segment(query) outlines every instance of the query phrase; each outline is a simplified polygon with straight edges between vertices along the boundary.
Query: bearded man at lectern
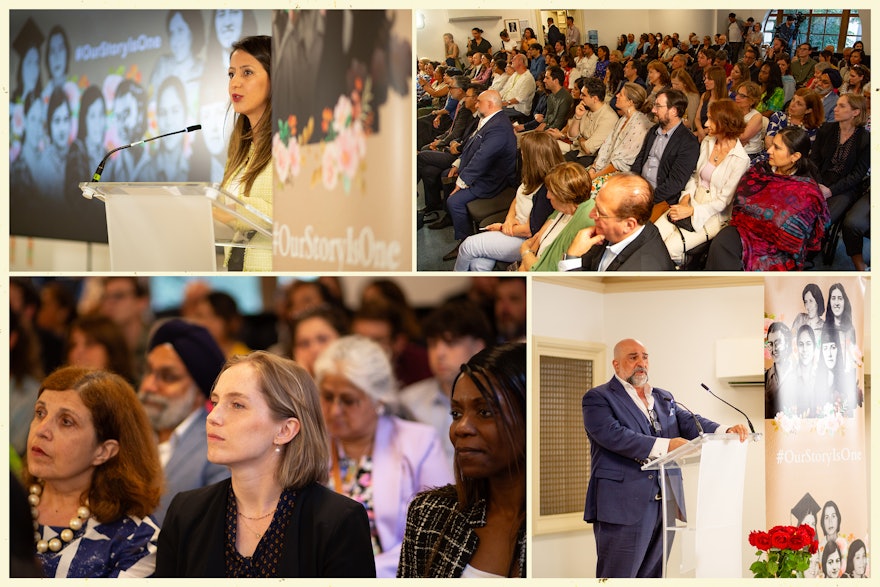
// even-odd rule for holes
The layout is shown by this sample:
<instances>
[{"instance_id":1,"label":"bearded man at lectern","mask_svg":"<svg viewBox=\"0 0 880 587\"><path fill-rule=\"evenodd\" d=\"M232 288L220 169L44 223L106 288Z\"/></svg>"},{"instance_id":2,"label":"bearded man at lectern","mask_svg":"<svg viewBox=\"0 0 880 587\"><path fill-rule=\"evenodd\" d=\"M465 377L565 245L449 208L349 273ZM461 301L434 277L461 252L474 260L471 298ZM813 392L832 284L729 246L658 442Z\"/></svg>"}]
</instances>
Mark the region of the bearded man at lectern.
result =
<instances>
[{"instance_id":1,"label":"bearded man at lectern","mask_svg":"<svg viewBox=\"0 0 880 587\"><path fill-rule=\"evenodd\" d=\"M703 433L714 433L720 425L694 414L676 402L670 392L651 386L648 382L648 352L638 340L625 339L615 344L612 364L616 374L609 382L589 390L582 399L583 418L591 449L591 472L586 499L584 520L593 525L597 548L597 577L661 577L663 564L662 505L660 481L656 471L642 471L642 465L679 447ZM679 509L670 513L683 519L684 509L682 479L679 475L667 477L667 490L671 490L676 499L668 501ZM747 438L748 430L743 424L727 427L726 432L739 434L741 442Z\"/></svg>"}]
</instances>

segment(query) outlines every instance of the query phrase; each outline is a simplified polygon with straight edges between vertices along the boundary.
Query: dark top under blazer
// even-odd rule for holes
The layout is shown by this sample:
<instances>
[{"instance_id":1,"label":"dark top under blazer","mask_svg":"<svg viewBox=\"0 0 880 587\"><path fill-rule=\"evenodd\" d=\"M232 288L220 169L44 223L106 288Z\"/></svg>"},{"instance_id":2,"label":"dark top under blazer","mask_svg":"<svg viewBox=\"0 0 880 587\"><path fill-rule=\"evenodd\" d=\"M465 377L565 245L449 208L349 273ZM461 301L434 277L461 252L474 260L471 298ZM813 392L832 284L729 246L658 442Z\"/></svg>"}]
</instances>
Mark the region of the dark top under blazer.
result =
<instances>
[{"instance_id":1,"label":"dark top under blazer","mask_svg":"<svg viewBox=\"0 0 880 587\"><path fill-rule=\"evenodd\" d=\"M285 533L284 554L279 566L279 576L315 578L376 577L367 513L363 506L316 483L297 490L292 517ZM156 577L225 577L226 504L230 478L213 485L178 494L170 505L158 541Z\"/></svg>"},{"instance_id":2,"label":"dark top under blazer","mask_svg":"<svg viewBox=\"0 0 880 587\"><path fill-rule=\"evenodd\" d=\"M596 521L627 525L636 524L645 513L645 506L653 501L660 489L657 472L653 471L642 471L640 461L647 458L655 442L649 421L635 404L619 381L613 376L609 382L592 389L583 396L582 407L584 426L590 441L591 457L591 474L586 497L584 519L591 524ZM653 387L654 407L664 438L682 437L688 439L696 438L699 434L693 417L688 411L677 406L670 392ZM668 471L670 483L681 513L685 512L680 472ZM697 415L705 433L713 433L720 425Z\"/></svg>"},{"instance_id":3,"label":"dark top under blazer","mask_svg":"<svg viewBox=\"0 0 880 587\"><path fill-rule=\"evenodd\" d=\"M682 192L696 167L699 157L700 143L694 134L681 122L672 134L660 160L657 173L657 186L654 190L654 204L667 201L670 205L677 204ZM641 174L651 149L657 137L658 123L651 128L645 137L642 147L631 167L633 173Z\"/></svg>"},{"instance_id":4,"label":"dark top under blazer","mask_svg":"<svg viewBox=\"0 0 880 587\"><path fill-rule=\"evenodd\" d=\"M855 139L856 143L844 165L844 169L838 180L830 184L826 183L825 176L832 163L833 156L839 144L840 131L839 122L822 124L817 133L816 138L811 150L810 156L817 167L825 185L830 189L832 196L856 190L867 175L871 163L870 134L864 127L857 127L855 131Z\"/></svg>"},{"instance_id":5,"label":"dark top under blazer","mask_svg":"<svg viewBox=\"0 0 880 587\"><path fill-rule=\"evenodd\" d=\"M635 239L621 251L609 265L606 271L661 271L674 270L674 265L669 255L668 250L658 230L654 224L649 222ZM608 244L606 241L601 244L592 247L581 257L582 265L580 271L596 271Z\"/></svg>"}]
</instances>

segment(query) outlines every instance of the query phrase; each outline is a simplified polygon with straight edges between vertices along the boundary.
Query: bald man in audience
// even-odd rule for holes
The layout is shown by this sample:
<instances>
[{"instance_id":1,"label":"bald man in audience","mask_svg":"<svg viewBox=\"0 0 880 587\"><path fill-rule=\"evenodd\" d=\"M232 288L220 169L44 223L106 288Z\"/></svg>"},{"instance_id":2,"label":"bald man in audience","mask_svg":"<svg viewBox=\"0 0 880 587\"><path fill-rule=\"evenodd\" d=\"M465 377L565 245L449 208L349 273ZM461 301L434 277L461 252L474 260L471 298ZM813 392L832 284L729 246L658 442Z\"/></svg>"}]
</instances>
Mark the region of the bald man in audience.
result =
<instances>
[{"instance_id":1,"label":"bald man in audience","mask_svg":"<svg viewBox=\"0 0 880 587\"><path fill-rule=\"evenodd\" d=\"M447 173L447 177L455 180L455 185L446 202L448 220L454 228L454 238L460 242L472 233L466 204L476 198L492 198L513 182L517 156L516 151L516 137L511 123L502 110L502 101L498 91L488 90L478 96L477 108L481 119L475 132L464 144L461 157ZM445 261L457 258L458 250L457 246L443 257ZM534 81L526 70L523 79ZM430 225L429 228L442 228L443 226Z\"/></svg>"},{"instance_id":2,"label":"bald man in audience","mask_svg":"<svg viewBox=\"0 0 880 587\"><path fill-rule=\"evenodd\" d=\"M513 57L512 63L514 71L503 88L501 96L501 104L505 112L510 119L516 121L521 121L529 119L532 102L536 88L536 82L529 69L526 57L520 53Z\"/></svg>"},{"instance_id":3,"label":"bald man in audience","mask_svg":"<svg viewBox=\"0 0 880 587\"><path fill-rule=\"evenodd\" d=\"M578 232L558 266L559 271L575 270L588 271L667 271L675 268L657 228L650 221L653 199L651 186L640 176L630 172L624 172L612 176L602 187L596 197L595 206L590 215L596 224Z\"/></svg>"}]
</instances>

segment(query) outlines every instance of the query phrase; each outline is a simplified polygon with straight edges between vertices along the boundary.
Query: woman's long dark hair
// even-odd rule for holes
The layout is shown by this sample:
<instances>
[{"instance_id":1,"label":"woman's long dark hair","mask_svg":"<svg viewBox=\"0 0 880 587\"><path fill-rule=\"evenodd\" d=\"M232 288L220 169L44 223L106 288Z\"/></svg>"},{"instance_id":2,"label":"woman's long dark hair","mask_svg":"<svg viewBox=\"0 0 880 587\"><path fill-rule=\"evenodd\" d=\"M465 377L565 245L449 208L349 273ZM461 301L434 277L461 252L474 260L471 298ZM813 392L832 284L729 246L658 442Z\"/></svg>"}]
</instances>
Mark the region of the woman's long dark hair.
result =
<instances>
[{"instance_id":1,"label":"woman's long dark hair","mask_svg":"<svg viewBox=\"0 0 880 587\"><path fill-rule=\"evenodd\" d=\"M483 398L493 407L500 433L501 441L520 450L520 457L511 467L511 474L525 475L526 445L526 343L508 343L485 349L476 354L463 366L453 385L452 395L454 399L455 388L463 376L468 377L475 385ZM488 499L488 480L464 477L456 463L455 470L457 502L456 509L463 512L482 499ZM425 568L427 577L430 572L452 517L450 516L438 536ZM515 548L510 571L525 564L521 556L517 556ZM525 502L523 502L521 515L523 524L525 519ZM522 575L525 571L524 567L519 569Z\"/></svg>"},{"instance_id":2,"label":"woman's long dark hair","mask_svg":"<svg viewBox=\"0 0 880 587\"><path fill-rule=\"evenodd\" d=\"M807 133L801 127L788 126L777 133L781 138L786 147L790 153L800 152L801 156L795 164L794 175L798 176L811 178L818 183L819 179L818 171L814 163L810 158L811 141Z\"/></svg>"},{"instance_id":3,"label":"woman's long dark hair","mask_svg":"<svg viewBox=\"0 0 880 587\"><path fill-rule=\"evenodd\" d=\"M235 123L229 145L227 162L222 183L225 185L246 161L247 166L242 177L245 196L249 193L257 177L272 160L272 139L272 113L271 98L266 109L253 129L247 116L238 116ZM271 82L271 61L272 37L264 35L257 35L243 38L232 45L231 54L240 49L256 58L264 68ZM251 145L255 145L254 157L247 163Z\"/></svg>"},{"instance_id":4,"label":"woman's long dark hair","mask_svg":"<svg viewBox=\"0 0 880 587\"><path fill-rule=\"evenodd\" d=\"M486 349L474 355L462 368L453 385L452 395L454 399L456 385L463 376L470 378L486 401L496 409L499 428L503 439L512 446L521 447L521 460L515 463L516 469L510 473L524 472L525 459L526 375L526 352L524 343L512 343ZM455 472L459 506L465 509L478 500L488 498L488 484L486 480L463 477L456 465Z\"/></svg>"},{"instance_id":5,"label":"woman's long dark hair","mask_svg":"<svg viewBox=\"0 0 880 587\"><path fill-rule=\"evenodd\" d=\"M776 89L783 87L781 70L775 61L769 61L763 64L769 68L769 76L763 87L764 91L763 99L766 100L771 98Z\"/></svg>"},{"instance_id":6,"label":"woman's long dark hair","mask_svg":"<svg viewBox=\"0 0 880 587\"><path fill-rule=\"evenodd\" d=\"M838 328L842 331L846 331L853 328L852 313L851 303L843 285L839 283L833 283L829 290L825 316L826 321L830 320L834 323L835 316L831 308L831 292L836 289L840 291L844 301L844 307L843 312L840 318L840 325Z\"/></svg>"}]
</instances>

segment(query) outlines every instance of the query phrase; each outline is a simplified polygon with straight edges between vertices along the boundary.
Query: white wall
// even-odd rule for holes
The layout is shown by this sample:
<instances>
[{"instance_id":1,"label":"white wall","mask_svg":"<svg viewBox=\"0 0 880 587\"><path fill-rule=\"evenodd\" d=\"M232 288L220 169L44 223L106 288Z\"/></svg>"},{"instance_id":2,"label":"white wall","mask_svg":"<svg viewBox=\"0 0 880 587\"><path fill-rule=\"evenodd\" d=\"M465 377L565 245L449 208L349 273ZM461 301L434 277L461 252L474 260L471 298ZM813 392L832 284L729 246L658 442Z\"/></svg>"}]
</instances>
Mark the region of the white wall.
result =
<instances>
[{"instance_id":1,"label":"white wall","mask_svg":"<svg viewBox=\"0 0 880 587\"><path fill-rule=\"evenodd\" d=\"M609 363L613 345L622 338L639 338L650 352L650 376L653 384L671 391L686 405L703 416L724 424L744 422L740 415L702 390L699 383L704 382L718 394L749 414L758 432L763 431L763 387L733 389L714 377L715 339L753 337L760 352L762 340L763 287L756 285L717 288L708 287L601 294L534 280L532 287L532 331L533 335L603 343L607 346ZM595 577L596 551L591 527L585 523L583 531L533 537L532 573L537 577ZM754 445L749 450L745 496L743 536L751 529L764 527L764 455L762 446ZM743 540L743 576L747 576L755 551ZM685 486L690 503L695 503L691 487ZM652 278L641 278L640 285Z\"/></svg>"},{"instance_id":2,"label":"white wall","mask_svg":"<svg viewBox=\"0 0 880 587\"><path fill-rule=\"evenodd\" d=\"M450 32L458 45L462 58L466 53L466 44L471 35L472 28L477 27L483 30L483 37L491 43L494 51L500 49L500 39L498 34L504 27L503 19L525 20L540 36L540 25L536 11L531 10L498 9L482 10L434 10L416 9L416 13L424 15L425 28L416 30L416 57L428 57L442 62L445 55L442 35ZM501 18L488 18L496 15ZM450 19L462 19L451 22Z\"/></svg>"}]
</instances>

